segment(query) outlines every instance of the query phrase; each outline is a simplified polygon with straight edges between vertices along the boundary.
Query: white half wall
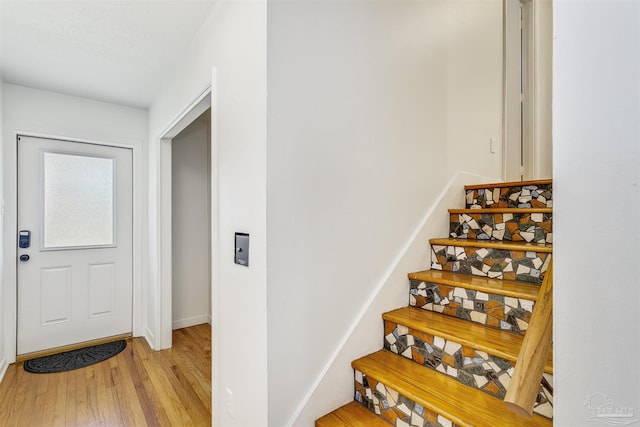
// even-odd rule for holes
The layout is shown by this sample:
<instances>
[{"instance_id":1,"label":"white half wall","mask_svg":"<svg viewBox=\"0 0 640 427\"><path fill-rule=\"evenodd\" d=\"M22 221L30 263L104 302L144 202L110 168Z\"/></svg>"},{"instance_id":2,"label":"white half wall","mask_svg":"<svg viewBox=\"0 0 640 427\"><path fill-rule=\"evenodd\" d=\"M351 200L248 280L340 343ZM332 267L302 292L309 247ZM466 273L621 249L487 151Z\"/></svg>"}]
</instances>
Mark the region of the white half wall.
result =
<instances>
[{"instance_id":1,"label":"white half wall","mask_svg":"<svg viewBox=\"0 0 640 427\"><path fill-rule=\"evenodd\" d=\"M158 220L160 201L160 179L158 171L160 136L212 81L213 68L218 76L212 87L212 231L213 237L212 282L213 426L260 426L267 425L266 230L266 1L237 2L220 1L181 58L176 58L175 69L150 108L149 191L150 292L149 320L159 319L153 305L159 295L159 235ZM234 264L234 232L250 233L250 266L246 267ZM224 405L229 395L232 405Z\"/></svg>"},{"instance_id":2,"label":"white half wall","mask_svg":"<svg viewBox=\"0 0 640 427\"><path fill-rule=\"evenodd\" d=\"M4 83L3 88L3 123L2 130L5 207L4 236L12 236L3 240L4 260L3 284L5 324L4 330L8 361L12 364L15 360L16 321L16 280L17 190L16 134L20 132L83 141L125 145L133 148L134 158L134 239L134 279L134 308L133 335L141 335L143 329L141 307L141 299L143 283L142 252L142 213L146 208L146 193L143 189L146 164L142 161L148 126L147 111L13 85Z\"/></svg>"},{"instance_id":3,"label":"white half wall","mask_svg":"<svg viewBox=\"0 0 640 427\"><path fill-rule=\"evenodd\" d=\"M389 269L457 170L495 178L501 177L502 1L296 2L268 2L268 247L269 426L291 426L304 409L296 425L309 425L331 389L335 385L331 403L350 394L348 364L338 367L346 376L339 379L330 366L344 338L378 286L386 281ZM368 333L351 335L365 349L381 345L383 337ZM306 401L327 371L327 380L305 410ZM395 305L397 293L409 288L402 280L392 292L390 305ZM490 153L489 138L496 138L497 153Z\"/></svg>"},{"instance_id":4,"label":"white half wall","mask_svg":"<svg viewBox=\"0 0 640 427\"><path fill-rule=\"evenodd\" d=\"M554 164L554 406L554 423L559 426L588 426L595 410L610 401L634 411L633 424L638 424L640 408L640 367L635 356L640 352L640 224L638 220L640 212L640 4L635 1L564 1L554 1L553 116ZM604 417L592 423L619 420Z\"/></svg>"}]
</instances>

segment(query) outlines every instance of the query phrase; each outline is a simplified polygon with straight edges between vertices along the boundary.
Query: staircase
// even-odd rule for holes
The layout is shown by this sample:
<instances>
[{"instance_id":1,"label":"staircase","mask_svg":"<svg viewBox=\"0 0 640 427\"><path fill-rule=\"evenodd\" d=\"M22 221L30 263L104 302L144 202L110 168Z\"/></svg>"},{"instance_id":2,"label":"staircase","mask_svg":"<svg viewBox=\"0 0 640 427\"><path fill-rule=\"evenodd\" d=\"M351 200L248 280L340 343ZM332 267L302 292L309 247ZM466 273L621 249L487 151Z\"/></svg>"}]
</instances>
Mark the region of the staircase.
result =
<instances>
[{"instance_id":1,"label":"staircase","mask_svg":"<svg viewBox=\"0 0 640 427\"><path fill-rule=\"evenodd\" d=\"M552 184L550 180L465 186L466 209L451 209L449 237L430 240L433 261L430 270L409 274L409 306L383 314L384 330L383 349L352 362L355 375L355 400L315 421L317 427L342 426L473 426L500 427L552 426L552 353L537 358L544 367L542 378L523 377L536 396L532 417L523 416L509 410L504 399L509 389L538 298L542 298L541 286L548 271L551 276L552 228Z\"/></svg>"}]
</instances>

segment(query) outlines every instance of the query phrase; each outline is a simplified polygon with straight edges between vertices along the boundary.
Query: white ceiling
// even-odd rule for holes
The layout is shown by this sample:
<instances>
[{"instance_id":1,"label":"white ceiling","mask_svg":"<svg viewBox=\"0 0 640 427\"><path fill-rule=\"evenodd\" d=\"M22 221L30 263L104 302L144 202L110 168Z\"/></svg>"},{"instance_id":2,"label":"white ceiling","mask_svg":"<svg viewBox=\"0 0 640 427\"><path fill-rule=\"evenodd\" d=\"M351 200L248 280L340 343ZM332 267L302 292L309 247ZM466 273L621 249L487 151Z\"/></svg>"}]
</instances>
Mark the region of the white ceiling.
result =
<instances>
[{"instance_id":1,"label":"white ceiling","mask_svg":"<svg viewBox=\"0 0 640 427\"><path fill-rule=\"evenodd\" d=\"M148 107L183 50L193 38L196 32L210 13L216 0L77 0L68 1L47 0L0 0L0 76L4 82L142 108Z\"/></svg>"}]
</instances>

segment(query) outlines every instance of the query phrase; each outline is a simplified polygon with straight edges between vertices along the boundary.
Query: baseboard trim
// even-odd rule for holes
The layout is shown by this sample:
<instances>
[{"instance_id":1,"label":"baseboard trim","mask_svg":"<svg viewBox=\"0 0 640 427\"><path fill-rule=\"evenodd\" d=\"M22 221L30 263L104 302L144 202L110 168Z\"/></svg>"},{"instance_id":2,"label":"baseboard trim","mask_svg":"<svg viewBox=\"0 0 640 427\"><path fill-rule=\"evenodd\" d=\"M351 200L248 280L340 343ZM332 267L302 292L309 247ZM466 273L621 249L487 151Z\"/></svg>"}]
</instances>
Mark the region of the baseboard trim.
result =
<instances>
[{"instance_id":1,"label":"baseboard trim","mask_svg":"<svg viewBox=\"0 0 640 427\"><path fill-rule=\"evenodd\" d=\"M152 349L157 350L155 343L155 336L151 330L147 327L146 326L144 337L147 342L147 343Z\"/></svg>"},{"instance_id":2,"label":"baseboard trim","mask_svg":"<svg viewBox=\"0 0 640 427\"><path fill-rule=\"evenodd\" d=\"M202 324L207 323L211 324L211 316L207 315L199 315L201 316L196 316L184 319L174 320L172 323L172 330L186 328L188 327Z\"/></svg>"},{"instance_id":3,"label":"baseboard trim","mask_svg":"<svg viewBox=\"0 0 640 427\"><path fill-rule=\"evenodd\" d=\"M7 362L6 358L3 358L1 362L0 360L0 382L2 381L8 369L9 364Z\"/></svg>"}]
</instances>

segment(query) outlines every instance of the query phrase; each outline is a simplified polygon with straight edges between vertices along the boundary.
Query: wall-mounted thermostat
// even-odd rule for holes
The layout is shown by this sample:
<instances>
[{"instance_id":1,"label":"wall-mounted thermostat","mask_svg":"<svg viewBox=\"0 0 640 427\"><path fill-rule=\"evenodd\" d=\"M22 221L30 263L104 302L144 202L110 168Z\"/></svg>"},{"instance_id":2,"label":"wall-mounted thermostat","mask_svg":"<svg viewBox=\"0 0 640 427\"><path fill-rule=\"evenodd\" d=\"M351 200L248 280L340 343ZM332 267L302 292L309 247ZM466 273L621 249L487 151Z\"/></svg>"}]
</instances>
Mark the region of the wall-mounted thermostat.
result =
<instances>
[{"instance_id":1,"label":"wall-mounted thermostat","mask_svg":"<svg viewBox=\"0 0 640 427\"><path fill-rule=\"evenodd\" d=\"M243 233L235 233L235 257L234 262L237 264L247 266L249 265L249 234Z\"/></svg>"}]
</instances>

